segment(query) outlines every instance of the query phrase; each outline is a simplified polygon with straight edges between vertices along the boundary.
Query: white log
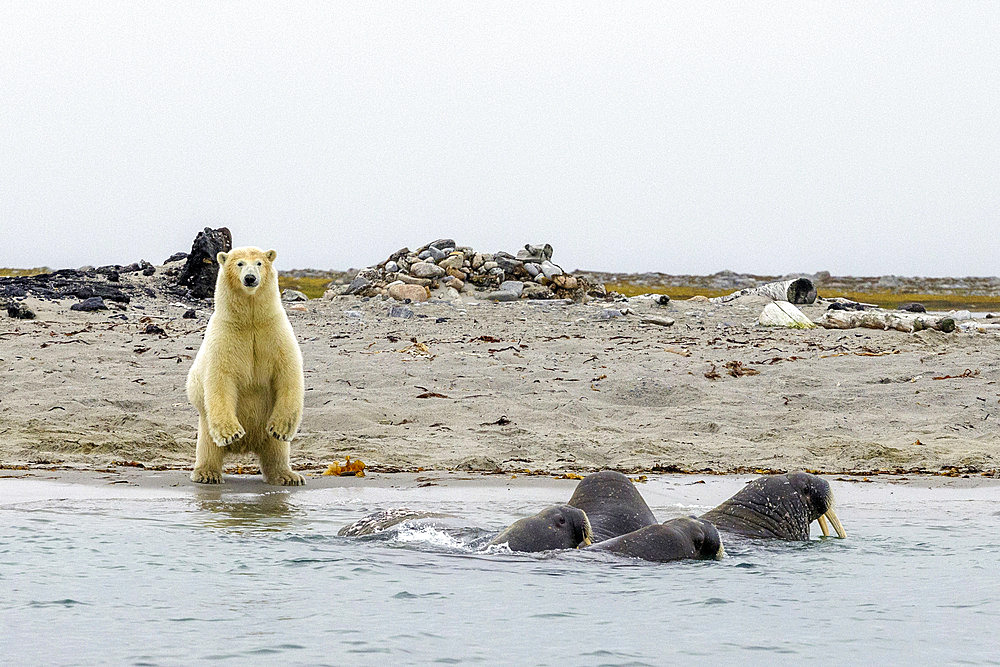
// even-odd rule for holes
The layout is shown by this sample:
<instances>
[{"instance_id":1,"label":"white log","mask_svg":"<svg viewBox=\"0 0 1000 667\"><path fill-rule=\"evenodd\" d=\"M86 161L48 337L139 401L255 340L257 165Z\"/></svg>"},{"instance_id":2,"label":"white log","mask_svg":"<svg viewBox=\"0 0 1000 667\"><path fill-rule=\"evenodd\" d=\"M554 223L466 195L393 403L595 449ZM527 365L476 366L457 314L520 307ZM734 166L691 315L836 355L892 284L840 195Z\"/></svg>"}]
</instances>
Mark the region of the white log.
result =
<instances>
[{"instance_id":1,"label":"white log","mask_svg":"<svg viewBox=\"0 0 1000 667\"><path fill-rule=\"evenodd\" d=\"M766 326L773 326L790 328L805 329L815 328L817 326L797 308L787 301L775 301L766 305L759 318L759 324Z\"/></svg>"},{"instance_id":2,"label":"white log","mask_svg":"<svg viewBox=\"0 0 1000 667\"><path fill-rule=\"evenodd\" d=\"M798 278L798 279L775 282L741 290L725 296L713 298L709 300L716 303L725 303L744 296L753 295L763 296L778 301L784 301L794 304L809 304L814 303L817 297L817 291L812 281L807 278Z\"/></svg>"},{"instance_id":3,"label":"white log","mask_svg":"<svg viewBox=\"0 0 1000 667\"><path fill-rule=\"evenodd\" d=\"M903 312L878 310L854 311L828 310L817 323L824 328L835 329L867 328L885 330L891 329L906 332L912 332L928 329L933 329L945 332L951 332L955 330L955 319L948 317L928 316L924 314L911 314Z\"/></svg>"}]
</instances>

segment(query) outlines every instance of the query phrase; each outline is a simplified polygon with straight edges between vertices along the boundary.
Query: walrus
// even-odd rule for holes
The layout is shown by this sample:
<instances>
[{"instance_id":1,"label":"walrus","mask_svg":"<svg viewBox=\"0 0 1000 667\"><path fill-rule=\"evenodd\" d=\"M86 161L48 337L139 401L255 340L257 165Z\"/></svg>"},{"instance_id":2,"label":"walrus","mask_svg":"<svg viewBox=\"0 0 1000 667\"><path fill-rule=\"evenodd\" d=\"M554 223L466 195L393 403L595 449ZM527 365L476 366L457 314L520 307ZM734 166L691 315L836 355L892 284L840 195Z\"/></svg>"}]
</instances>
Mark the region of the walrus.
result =
<instances>
[{"instance_id":1,"label":"walrus","mask_svg":"<svg viewBox=\"0 0 1000 667\"><path fill-rule=\"evenodd\" d=\"M558 549L572 549L592 545L592 528L586 513L580 509L566 505L548 507L535 515L517 520L510 526L489 542L489 545L507 545L512 551L525 552L534 552Z\"/></svg>"},{"instance_id":2,"label":"walrus","mask_svg":"<svg viewBox=\"0 0 1000 667\"><path fill-rule=\"evenodd\" d=\"M595 543L617 537L657 523L652 512L631 481L623 474L613 471L602 471L589 475L579 482L568 504L585 512L592 528Z\"/></svg>"},{"instance_id":3,"label":"walrus","mask_svg":"<svg viewBox=\"0 0 1000 667\"><path fill-rule=\"evenodd\" d=\"M380 533L405 522L411 522L424 519L450 518L450 515L423 511L413 510L406 508L398 508L394 509L381 510L366 516L338 530L338 536L347 537L362 537Z\"/></svg>"},{"instance_id":4,"label":"walrus","mask_svg":"<svg viewBox=\"0 0 1000 667\"><path fill-rule=\"evenodd\" d=\"M722 531L753 537L774 538L785 540L808 540L811 522L817 519L824 536L830 536L826 518L830 520L840 539L847 536L833 508L834 498L829 483L818 476L803 472L794 472L786 474L764 476L750 482L731 498L701 516Z\"/></svg>"},{"instance_id":5,"label":"walrus","mask_svg":"<svg viewBox=\"0 0 1000 667\"><path fill-rule=\"evenodd\" d=\"M626 534L592 545L589 550L608 552L656 562L665 562L684 559L696 559L701 560L722 559L725 554L718 530L710 522L692 516L676 518L660 524L648 525Z\"/></svg>"}]
</instances>

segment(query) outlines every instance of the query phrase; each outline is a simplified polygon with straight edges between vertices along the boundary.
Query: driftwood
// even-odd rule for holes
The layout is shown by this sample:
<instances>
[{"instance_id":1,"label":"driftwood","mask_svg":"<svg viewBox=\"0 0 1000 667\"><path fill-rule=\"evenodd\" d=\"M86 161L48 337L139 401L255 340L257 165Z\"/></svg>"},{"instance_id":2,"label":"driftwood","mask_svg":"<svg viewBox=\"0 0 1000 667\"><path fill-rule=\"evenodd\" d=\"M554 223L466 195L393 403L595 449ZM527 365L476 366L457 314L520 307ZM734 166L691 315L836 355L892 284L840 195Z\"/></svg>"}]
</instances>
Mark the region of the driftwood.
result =
<instances>
[{"instance_id":1,"label":"driftwood","mask_svg":"<svg viewBox=\"0 0 1000 667\"><path fill-rule=\"evenodd\" d=\"M885 330L892 329L905 332L912 332L928 329L933 329L947 333L955 331L956 325L954 318L879 310L852 311L829 310L816 322L823 328L834 329L867 328Z\"/></svg>"},{"instance_id":2,"label":"driftwood","mask_svg":"<svg viewBox=\"0 0 1000 667\"><path fill-rule=\"evenodd\" d=\"M793 304L811 304L815 302L817 297L817 291L812 281L807 278L798 278L798 279L775 282L741 290L725 296L711 298L710 302L724 303L749 295L763 296L776 301L786 301Z\"/></svg>"},{"instance_id":3,"label":"driftwood","mask_svg":"<svg viewBox=\"0 0 1000 667\"><path fill-rule=\"evenodd\" d=\"M775 301L766 305L759 318L759 324L766 326L773 326L790 328L805 329L815 328L817 326L797 308L787 301Z\"/></svg>"}]
</instances>

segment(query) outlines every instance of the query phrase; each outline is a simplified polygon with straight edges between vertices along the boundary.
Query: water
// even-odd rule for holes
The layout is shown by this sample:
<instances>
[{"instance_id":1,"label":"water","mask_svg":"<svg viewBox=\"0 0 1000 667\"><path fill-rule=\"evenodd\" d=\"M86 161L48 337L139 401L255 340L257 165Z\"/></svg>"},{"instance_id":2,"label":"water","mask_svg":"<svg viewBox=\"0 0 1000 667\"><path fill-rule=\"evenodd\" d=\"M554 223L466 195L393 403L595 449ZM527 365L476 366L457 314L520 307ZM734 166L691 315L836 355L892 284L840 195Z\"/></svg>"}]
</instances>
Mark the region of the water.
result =
<instances>
[{"instance_id":1,"label":"water","mask_svg":"<svg viewBox=\"0 0 1000 667\"><path fill-rule=\"evenodd\" d=\"M516 518L570 497L573 482L509 486L505 481L398 488L366 486L279 491L260 486L251 491L179 488L158 490L2 480L0 484L0 651L6 664L48 663L187 664L201 662L327 664L513 663L518 664L665 664L704 657L728 664L807 660L829 663L1000 663L1000 535L1000 487L933 489L833 482L847 540L813 538L809 543L726 542L728 557L720 562L647 563L582 552L530 556L481 552L475 545ZM736 491L744 480L666 476L639 487L660 519L703 511ZM437 528L423 525L368 539L336 537L338 528L374 510L403 506L454 514Z\"/></svg>"}]
</instances>

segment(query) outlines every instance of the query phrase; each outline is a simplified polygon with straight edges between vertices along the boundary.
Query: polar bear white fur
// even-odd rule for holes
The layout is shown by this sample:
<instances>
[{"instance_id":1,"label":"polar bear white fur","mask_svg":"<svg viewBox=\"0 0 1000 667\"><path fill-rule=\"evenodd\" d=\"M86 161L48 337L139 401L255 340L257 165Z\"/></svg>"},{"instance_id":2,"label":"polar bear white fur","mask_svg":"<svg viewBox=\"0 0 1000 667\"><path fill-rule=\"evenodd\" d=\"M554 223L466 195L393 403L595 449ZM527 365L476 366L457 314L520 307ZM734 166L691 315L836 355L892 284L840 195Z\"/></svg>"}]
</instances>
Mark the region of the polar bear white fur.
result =
<instances>
[{"instance_id":1,"label":"polar bear white fur","mask_svg":"<svg viewBox=\"0 0 1000 667\"><path fill-rule=\"evenodd\" d=\"M302 485L306 481L289 466L289 443L297 432L303 411L304 387L301 351L280 300L276 271L273 265L275 250L263 251L254 247L240 247L217 255L219 270L214 297L215 309L187 379L187 395L200 415L195 466L190 479L200 483L221 483L224 455L252 452L258 456L265 482L277 485Z\"/></svg>"}]
</instances>

